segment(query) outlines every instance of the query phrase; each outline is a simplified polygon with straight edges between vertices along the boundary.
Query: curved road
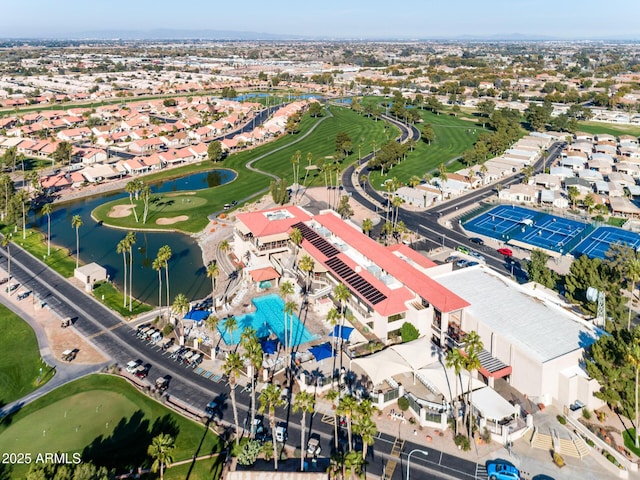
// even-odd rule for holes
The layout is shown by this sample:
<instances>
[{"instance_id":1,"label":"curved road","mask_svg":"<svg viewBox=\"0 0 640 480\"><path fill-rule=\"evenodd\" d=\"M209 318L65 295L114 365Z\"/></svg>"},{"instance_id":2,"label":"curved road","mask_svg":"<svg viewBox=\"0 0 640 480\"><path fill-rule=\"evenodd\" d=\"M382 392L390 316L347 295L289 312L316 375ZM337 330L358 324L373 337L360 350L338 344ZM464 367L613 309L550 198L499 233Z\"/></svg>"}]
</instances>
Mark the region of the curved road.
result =
<instances>
[{"instance_id":1,"label":"curved road","mask_svg":"<svg viewBox=\"0 0 640 480\"><path fill-rule=\"evenodd\" d=\"M504 257L491 248L472 243L467 235L463 233L457 224L448 227L440 223L437 219L453 214L457 211L478 203L494 194L496 184L491 184L475 190L460 197L442 203L420 212L409 211L400 207L399 214L399 219L403 221L408 229L422 235L432 248L441 247L454 248L459 245L464 245L475 251L480 251L485 258L487 265L503 273L512 267L504 262ZM374 155L370 154L359 163L364 165L357 177L365 175L367 179L366 197L353 181L356 165L352 165L343 172L342 183L346 191L350 193L353 199L371 211L378 213L385 211L387 200L371 186L368 179L370 170L366 164ZM395 120L386 118L402 130L398 141L403 142L411 138L415 140L420 138L420 133L414 125L409 126ZM548 160L553 161L560 153L564 145L564 142L555 142L549 150ZM519 182L523 179L521 174L515 174L499 182L503 188ZM533 166L536 173L542 170L544 161L541 157Z\"/></svg>"}]
</instances>

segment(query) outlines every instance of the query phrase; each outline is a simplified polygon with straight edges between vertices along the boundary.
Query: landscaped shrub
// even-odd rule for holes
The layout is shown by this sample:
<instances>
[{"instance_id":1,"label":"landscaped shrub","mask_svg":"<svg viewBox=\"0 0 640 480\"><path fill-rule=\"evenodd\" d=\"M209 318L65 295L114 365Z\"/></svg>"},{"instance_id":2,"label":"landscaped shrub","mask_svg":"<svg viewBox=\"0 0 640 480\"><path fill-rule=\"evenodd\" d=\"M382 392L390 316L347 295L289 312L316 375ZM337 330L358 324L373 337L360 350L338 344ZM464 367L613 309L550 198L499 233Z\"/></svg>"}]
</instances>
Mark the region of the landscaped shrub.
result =
<instances>
[{"instance_id":1,"label":"landscaped shrub","mask_svg":"<svg viewBox=\"0 0 640 480\"><path fill-rule=\"evenodd\" d=\"M401 335L403 343L411 341L419 338L419 332L411 323L405 322L401 328Z\"/></svg>"},{"instance_id":2,"label":"landscaped shrub","mask_svg":"<svg viewBox=\"0 0 640 480\"><path fill-rule=\"evenodd\" d=\"M557 415L557 421L562 425L566 425L567 421L565 417L561 415Z\"/></svg>"},{"instance_id":3,"label":"landscaped shrub","mask_svg":"<svg viewBox=\"0 0 640 480\"><path fill-rule=\"evenodd\" d=\"M465 451L469 451L471 448L470 441L465 435L459 434L454 437L454 442L461 450Z\"/></svg>"},{"instance_id":4,"label":"landscaped shrub","mask_svg":"<svg viewBox=\"0 0 640 480\"><path fill-rule=\"evenodd\" d=\"M244 444L238 456L238 464L247 466L254 464L262 450L262 443L256 440L251 440Z\"/></svg>"},{"instance_id":5,"label":"landscaped shrub","mask_svg":"<svg viewBox=\"0 0 640 480\"><path fill-rule=\"evenodd\" d=\"M167 336L171 334L174 330L174 326L170 324L168 324L163 327L162 332L163 336Z\"/></svg>"},{"instance_id":6,"label":"landscaped shrub","mask_svg":"<svg viewBox=\"0 0 640 480\"><path fill-rule=\"evenodd\" d=\"M398 406L403 412L409 409L409 402L407 398L403 397L401 397L397 399Z\"/></svg>"},{"instance_id":7,"label":"landscaped shrub","mask_svg":"<svg viewBox=\"0 0 640 480\"><path fill-rule=\"evenodd\" d=\"M582 415L586 420L590 420L592 416L592 415L589 409L585 408L583 408L582 411Z\"/></svg>"}]
</instances>

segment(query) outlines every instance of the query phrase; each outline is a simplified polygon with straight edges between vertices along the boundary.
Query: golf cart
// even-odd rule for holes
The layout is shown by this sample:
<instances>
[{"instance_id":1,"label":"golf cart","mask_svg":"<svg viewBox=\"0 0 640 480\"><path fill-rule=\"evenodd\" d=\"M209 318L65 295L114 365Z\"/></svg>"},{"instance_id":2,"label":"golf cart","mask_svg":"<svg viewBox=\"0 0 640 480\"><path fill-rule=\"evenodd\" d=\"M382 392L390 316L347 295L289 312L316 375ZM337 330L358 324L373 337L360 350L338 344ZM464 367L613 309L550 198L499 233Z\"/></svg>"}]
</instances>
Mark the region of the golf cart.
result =
<instances>
[{"instance_id":1,"label":"golf cart","mask_svg":"<svg viewBox=\"0 0 640 480\"><path fill-rule=\"evenodd\" d=\"M68 317L61 320L61 328L66 328L72 325L72 321L71 317Z\"/></svg>"},{"instance_id":2,"label":"golf cart","mask_svg":"<svg viewBox=\"0 0 640 480\"><path fill-rule=\"evenodd\" d=\"M307 453L309 456L316 457L320 455L321 451L320 438L318 434L312 434L308 441L307 448Z\"/></svg>"},{"instance_id":3,"label":"golf cart","mask_svg":"<svg viewBox=\"0 0 640 480\"><path fill-rule=\"evenodd\" d=\"M166 376L164 377L160 377L156 380L155 385L157 390L162 393L162 392L166 391L169 385L169 380Z\"/></svg>"}]
</instances>

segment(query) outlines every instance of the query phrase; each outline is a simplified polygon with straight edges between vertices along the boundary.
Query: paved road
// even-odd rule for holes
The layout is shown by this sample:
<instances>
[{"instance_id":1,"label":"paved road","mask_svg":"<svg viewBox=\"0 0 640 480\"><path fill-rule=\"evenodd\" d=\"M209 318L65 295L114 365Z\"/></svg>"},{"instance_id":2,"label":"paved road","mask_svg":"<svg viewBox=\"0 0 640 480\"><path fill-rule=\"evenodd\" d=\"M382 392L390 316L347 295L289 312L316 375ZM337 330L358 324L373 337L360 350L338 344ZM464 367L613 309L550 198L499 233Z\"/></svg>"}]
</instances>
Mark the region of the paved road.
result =
<instances>
[{"instance_id":1,"label":"paved road","mask_svg":"<svg viewBox=\"0 0 640 480\"><path fill-rule=\"evenodd\" d=\"M438 220L442 217L455 215L456 211L464 209L494 195L496 184L492 184L472 191L460 197L443 203L423 211L410 211L400 207L399 214L399 219L403 221L409 230L416 232L424 237L429 248L445 247L454 248L460 245L466 246L472 250L479 251L485 257L487 265L503 273L510 271L511 265L505 263L504 257L491 248L479 246L471 242L468 236L464 234L455 220L451 227L441 224ZM353 199L376 214L383 214L388 200L375 190L367 180L365 196L360 186L353 182L356 165L352 165L344 171L342 178L342 185ZM403 132L397 141L405 141L410 138L419 139L419 131L413 126L409 126L393 121ZM547 162L551 163L560 153L564 145L562 141L553 144L549 151ZM499 182L504 188L522 181L522 174L515 174ZM370 170L366 164L374 155L370 154L360 162L364 166L358 175L358 179L363 175L369 178ZM533 166L536 173L542 171L544 162L541 157Z\"/></svg>"},{"instance_id":2,"label":"paved road","mask_svg":"<svg viewBox=\"0 0 640 480\"><path fill-rule=\"evenodd\" d=\"M61 316L76 318L74 326L119 364L123 365L134 358L153 365L148 378L152 379L169 374L172 378L168 393L173 396L201 410L214 398L222 399L224 404L222 418L230 422L232 417L227 387L223 381L215 383L174 362L160 348L138 340L134 329L96 300L74 287L61 276L15 245L11 246L11 271L17 281L30 288L39 299L45 302ZM458 471L455 478L474 478L471 473L476 471L475 463L434 452L430 459L440 459L448 465L444 467L427 463L430 468ZM391 451L392 439L381 433L372 451L368 468L371 473L381 474ZM323 451L330 452L333 441L333 426L321 420L322 414L316 414L311 421L311 431L320 434ZM294 414L287 409L278 409L279 421L289 422L289 445L300 445L300 415ZM249 394L238 389L239 419L247 418L250 399ZM0 267L6 267L7 253L5 249L0 249ZM399 467L393 476L394 480L403 479ZM411 445L407 444L404 451L408 452ZM418 460L415 469L422 468ZM23 399L22 404L33 399ZM447 478L445 475L432 478ZM0 410L0 416L7 413Z\"/></svg>"}]
</instances>

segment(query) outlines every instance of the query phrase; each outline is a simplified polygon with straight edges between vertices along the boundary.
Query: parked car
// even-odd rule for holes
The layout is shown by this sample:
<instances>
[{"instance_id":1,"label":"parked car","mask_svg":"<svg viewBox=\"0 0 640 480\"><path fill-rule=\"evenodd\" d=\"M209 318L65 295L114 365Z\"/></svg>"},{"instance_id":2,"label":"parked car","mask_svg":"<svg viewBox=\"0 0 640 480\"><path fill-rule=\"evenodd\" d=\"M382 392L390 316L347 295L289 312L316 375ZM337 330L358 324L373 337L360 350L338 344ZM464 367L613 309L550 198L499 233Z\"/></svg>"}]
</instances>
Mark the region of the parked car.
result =
<instances>
[{"instance_id":1,"label":"parked car","mask_svg":"<svg viewBox=\"0 0 640 480\"><path fill-rule=\"evenodd\" d=\"M319 456L321 452L320 439L319 434L312 434L309 439L307 446L307 451L308 455L315 457Z\"/></svg>"},{"instance_id":2,"label":"parked car","mask_svg":"<svg viewBox=\"0 0 640 480\"><path fill-rule=\"evenodd\" d=\"M285 426L283 425L278 425L275 430L275 435L276 441L282 443L286 441L288 435L287 434L287 430Z\"/></svg>"},{"instance_id":3,"label":"parked car","mask_svg":"<svg viewBox=\"0 0 640 480\"><path fill-rule=\"evenodd\" d=\"M470 252L469 248L468 248L465 246L460 245L456 247L456 250L460 252L465 254L469 254Z\"/></svg>"},{"instance_id":4,"label":"parked car","mask_svg":"<svg viewBox=\"0 0 640 480\"><path fill-rule=\"evenodd\" d=\"M499 248L497 251L498 253L503 255L509 257L513 256L513 253L511 249L507 248Z\"/></svg>"},{"instance_id":5,"label":"parked car","mask_svg":"<svg viewBox=\"0 0 640 480\"><path fill-rule=\"evenodd\" d=\"M460 259L456 256L455 255L451 255L445 259L445 262L448 263L454 262Z\"/></svg>"},{"instance_id":6,"label":"parked car","mask_svg":"<svg viewBox=\"0 0 640 480\"><path fill-rule=\"evenodd\" d=\"M470 267L474 266L479 265L479 262L475 261L469 261L471 262L466 262L468 263L464 266L466 267Z\"/></svg>"},{"instance_id":7,"label":"parked car","mask_svg":"<svg viewBox=\"0 0 640 480\"><path fill-rule=\"evenodd\" d=\"M464 259L460 259L455 263L456 267L457 267L461 268L466 267L469 262L469 261Z\"/></svg>"},{"instance_id":8,"label":"parked car","mask_svg":"<svg viewBox=\"0 0 640 480\"><path fill-rule=\"evenodd\" d=\"M487 473L490 480L520 480L520 473L518 469L512 465L505 463L499 463L491 463L487 465Z\"/></svg>"},{"instance_id":9,"label":"parked car","mask_svg":"<svg viewBox=\"0 0 640 480\"><path fill-rule=\"evenodd\" d=\"M129 373L135 373L139 365L140 366L142 362L141 360L134 360L129 362L128 362L126 366L126 371Z\"/></svg>"},{"instance_id":10,"label":"parked car","mask_svg":"<svg viewBox=\"0 0 640 480\"><path fill-rule=\"evenodd\" d=\"M473 243L480 245L484 245L484 240L478 237L471 237L469 240Z\"/></svg>"},{"instance_id":11,"label":"parked car","mask_svg":"<svg viewBox=\"0 0 640 480\"><path fill-rule=\"evenodd\" d=\"M468 254L476 258L480 261L485 261L485 257L479 253L474 251L472 251Z\"/></svg>"}]
</instances>

